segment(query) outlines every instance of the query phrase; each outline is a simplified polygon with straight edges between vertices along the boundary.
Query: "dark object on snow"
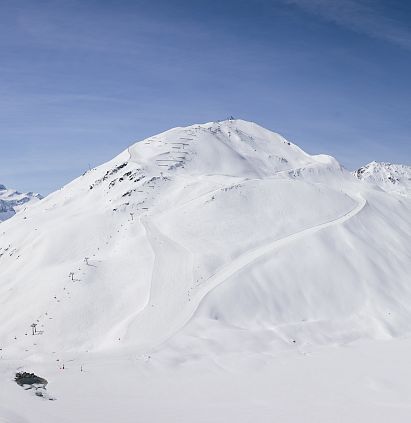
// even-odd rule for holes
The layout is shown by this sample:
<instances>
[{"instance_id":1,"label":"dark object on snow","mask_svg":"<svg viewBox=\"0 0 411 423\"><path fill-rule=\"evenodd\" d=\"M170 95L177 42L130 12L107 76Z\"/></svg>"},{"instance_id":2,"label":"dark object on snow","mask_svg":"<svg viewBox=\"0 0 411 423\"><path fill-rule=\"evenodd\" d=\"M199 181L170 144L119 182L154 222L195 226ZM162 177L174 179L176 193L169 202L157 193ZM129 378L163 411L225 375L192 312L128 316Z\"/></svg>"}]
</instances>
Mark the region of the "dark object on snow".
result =
<instances>
[{"instance_id":1,"label":"dark object on snow","mask_svg":"<svg viewBox=\"0 0 411 423\"><path fill-rule=\"evenodd\" d=\"M32 331L32 335L35 335L37 331L36 332L36 328L37 324L36 323L32 323L34 324L31 324Z\"/></svg>"},{"instance_id":2,"label":"dark object on snow","mask_svg":"<svg viewBox=\"0 0 411 423\"><path fill-rule=\"evenodd\" d=\"M47 380L38 376L33 373L23 372L18 372L15 376L15 380L17 384L21 386L28 385L32 387L40 387L44 388L47 386L48 382Z\"/></svg>"}]
</instances>

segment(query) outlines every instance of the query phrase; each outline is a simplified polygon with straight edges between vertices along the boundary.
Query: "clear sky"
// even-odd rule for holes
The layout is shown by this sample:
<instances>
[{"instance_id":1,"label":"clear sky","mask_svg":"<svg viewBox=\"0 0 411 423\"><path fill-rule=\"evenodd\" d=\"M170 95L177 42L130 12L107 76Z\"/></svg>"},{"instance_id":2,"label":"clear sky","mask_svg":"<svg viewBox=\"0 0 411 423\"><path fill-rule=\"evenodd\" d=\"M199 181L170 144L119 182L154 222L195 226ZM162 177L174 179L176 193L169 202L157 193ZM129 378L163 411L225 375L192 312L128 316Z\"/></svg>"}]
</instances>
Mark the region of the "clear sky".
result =
<instances>
[{"instance_id":1,"label":"clear sky","mask_svg":"<svg viewBox=\"0 0 411 423\"><path fill-rule=\"evenodd\" d=\"M329 153L351 170L373 160L411 164L411 2L406 0L202 0L116 0L17 0L0 2L0 183L22 190L32 190L46 194L68 182L89 168L110 159L135 141L170 128L226 118L230 115L255 122L278 132L310 153Z\"/></svg>"}]
</instances>

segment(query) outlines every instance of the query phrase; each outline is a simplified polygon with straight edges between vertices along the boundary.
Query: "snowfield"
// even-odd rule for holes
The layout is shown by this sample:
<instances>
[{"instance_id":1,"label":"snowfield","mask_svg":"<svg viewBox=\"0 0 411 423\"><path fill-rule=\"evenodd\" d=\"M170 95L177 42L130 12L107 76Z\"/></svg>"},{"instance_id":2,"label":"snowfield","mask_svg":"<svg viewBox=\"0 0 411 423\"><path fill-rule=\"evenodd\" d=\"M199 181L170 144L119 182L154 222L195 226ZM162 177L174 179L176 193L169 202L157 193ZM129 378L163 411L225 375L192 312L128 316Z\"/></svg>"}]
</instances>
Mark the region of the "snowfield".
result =
<instances>
[{"instance_id":1,"label":"snowfield","mask_svg":"<svg viewBox=\"0 0 411 423\"><path fill-rule=\"evenodd\" d=\"M411 369L407 364L411 329L411 210L409 168L403 167L393 190L379 184L393 168L385 164L372 165L373 178L365 178L371 169L349 173L332 157L324 155L311 156L277 134L247 121L231 120L173 129L137 143L109 162L90 171L0 225L0 422L192 422L307 422L410 421ZM13 382L14 373L21 370L33 371L48 380L47 397L39 398Z\"/></svg>"}]
</instances>

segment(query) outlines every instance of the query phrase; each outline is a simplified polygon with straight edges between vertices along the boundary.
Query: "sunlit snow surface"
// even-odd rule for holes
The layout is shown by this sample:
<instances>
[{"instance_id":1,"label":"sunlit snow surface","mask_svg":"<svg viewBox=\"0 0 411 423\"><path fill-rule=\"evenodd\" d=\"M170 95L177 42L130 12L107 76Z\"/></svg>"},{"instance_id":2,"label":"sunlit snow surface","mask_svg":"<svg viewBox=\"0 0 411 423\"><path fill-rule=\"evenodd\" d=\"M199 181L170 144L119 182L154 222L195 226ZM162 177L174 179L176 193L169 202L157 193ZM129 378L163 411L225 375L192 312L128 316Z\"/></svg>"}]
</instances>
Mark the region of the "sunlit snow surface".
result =
<instances>
[{"instance_id":1,"label":"sunlit snow surface","mask_svg":"<svg viewBox=\"0 0 411 423\"><path fill-rule=\"evenodd\" d=\"M311 156L283 138L251 122L233 120L173 129L137 143L111 161L91 171L0 225L0 393L0 418L7 422L223 422L270 422L389 421L409 421L411 385L406 363L411 325L411 201L406 183L400 193L384 190L347 172L330 155ZM55 402L36 397L12 382L14 373L22 369L35 372L49 381L48 389ZM36 335L32 335L31 323L36 323Z\"/></svg>"},{"instance_id":2,"label":"sunlit snow surface","mask_svg":"<svg viewBox=\"0 0 411 423\"><path fill-rule=\"evenodd\" d=\"M378 186L387 191L402 194L407 196L411 191L411 166L402 165L387 163L379 163L374 161L354 172L355 176L360 179L371 183Z\"/></svg>"}]
</instances>

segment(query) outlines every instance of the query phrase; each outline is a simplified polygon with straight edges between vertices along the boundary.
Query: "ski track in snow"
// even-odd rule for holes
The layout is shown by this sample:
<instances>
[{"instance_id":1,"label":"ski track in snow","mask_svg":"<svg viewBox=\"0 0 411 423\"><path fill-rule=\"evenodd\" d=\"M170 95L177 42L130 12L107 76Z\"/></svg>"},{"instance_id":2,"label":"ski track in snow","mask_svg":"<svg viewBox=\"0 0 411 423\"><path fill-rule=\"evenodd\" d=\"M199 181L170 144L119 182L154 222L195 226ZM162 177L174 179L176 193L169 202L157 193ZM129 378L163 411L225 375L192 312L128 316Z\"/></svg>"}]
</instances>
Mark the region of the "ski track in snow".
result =
<instances>
[{"instance_id":1,"label":"ski track in snow","mask_svg":"<svg viewBox=\"0 0 411 423\"><path fill-rule=\"evenodd\" d=\"M150 339L141 349L157 347L183 328L193 316L203 300L210 292L233 276L260 260L264 260L268 256L283 246L306 237L330 227L342 224L357 215L366 206L366 200L359 195L351 195L344 193L358 203L354 208L341 216L328 221L283 237L247 251L221 267L198 286L194 285L190 269L192 265L192 260L186 249L159 231L151 220L150 222L147 217L142 221L156 257L155 261L166 263L157 257L163 250L166 254L171 250L163 246L173 244L176 255L172 261L168 259L167 263L173 263L167 268L154 270L151 282L149 303L136 317L137 325L146 328L148 324L152 329L151 333L164 333L159 337ZM174 281L172 285L173 295L180 297L180 303L174 302L174 308L167 310L167 304L163 301L168 297L164 297L165 281L170 279ZM156 321L152 318L157 314L153 308L158 306L162 308L162 319ZM156 322L161 326L167 324L166 335L160 328L160 332L155 326ZM187 290L193 290L187 303Z\"/></svg>"},{"instance_id":2,"label":"ski track in snow","mask_svg":"<svg viewBox=\"0 0 411 423\"><path fill-rule=\"evenodd\" d=\"M339 418L345 421L410 422L411 395L409 282L409 170L401 166L371 163L353 176L328 155L311 156L278 135L249 122L230 121L174 129L139 142L106 164L91 170L51 196L1 225L1 294L2 333L0 361L0 423L68 422L103 423L135 423L136 415L144 422L249 423L294 422L328 423ZM58 401L49 402L21 389L13 381L13 374L24 368L48 379ZM31 321L37 321L43 336L35 338L25 334ZM73 270L74 285L67 283L67 273ZM303 334L297 345L290 344L295 335Z\"/></svg>"}]
</instances>

